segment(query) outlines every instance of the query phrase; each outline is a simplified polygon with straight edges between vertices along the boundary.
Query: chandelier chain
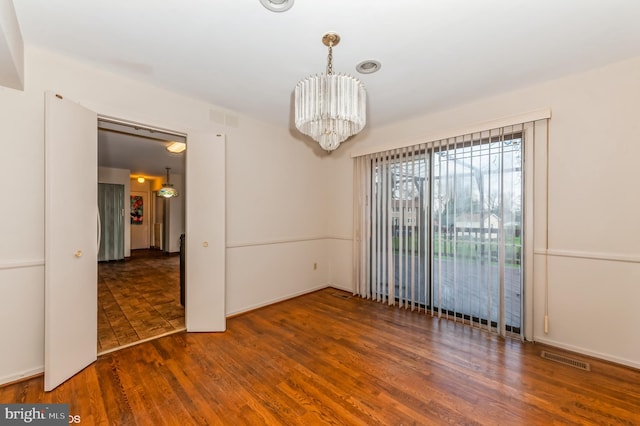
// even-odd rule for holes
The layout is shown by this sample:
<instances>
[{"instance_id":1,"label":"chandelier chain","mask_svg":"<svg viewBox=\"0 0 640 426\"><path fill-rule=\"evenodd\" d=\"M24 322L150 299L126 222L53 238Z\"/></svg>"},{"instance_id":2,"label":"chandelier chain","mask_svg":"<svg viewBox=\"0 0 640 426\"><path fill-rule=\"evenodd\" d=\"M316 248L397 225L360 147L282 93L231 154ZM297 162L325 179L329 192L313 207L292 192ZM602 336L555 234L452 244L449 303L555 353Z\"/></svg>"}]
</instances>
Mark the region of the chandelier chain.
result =
<instances>
[{"instance_id":1,"label":"chandelier chain","mask_svg":"<svg viewBox=\"0 0 640 426\"><path fill-rule=\"evenodd\" d=\"M328 60L327 71L327 75L331 75L333 74L332 63L332 43L330 43L328 47Z\"/></svg>"}]
</instances>

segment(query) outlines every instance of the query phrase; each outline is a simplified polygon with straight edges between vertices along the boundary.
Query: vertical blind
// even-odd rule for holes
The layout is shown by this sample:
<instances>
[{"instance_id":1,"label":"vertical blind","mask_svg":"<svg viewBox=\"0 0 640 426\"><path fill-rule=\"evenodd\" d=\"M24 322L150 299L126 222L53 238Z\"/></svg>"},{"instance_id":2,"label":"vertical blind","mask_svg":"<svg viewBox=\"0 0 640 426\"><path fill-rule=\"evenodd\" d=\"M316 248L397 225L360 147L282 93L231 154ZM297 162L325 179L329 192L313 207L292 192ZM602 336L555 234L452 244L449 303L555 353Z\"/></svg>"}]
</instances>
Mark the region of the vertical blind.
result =
<instances>
[{"instance_id":1,"label":"vertical blind","mask_svg":"<svg viewBox=\"0 0 640 426\"><path fill-rule=\"evenodd\" d=\"M124 185L118 184L114 184L98 183L98 209L100 216L101 235L100 244L98 255L98 261L124 260Z\"/></svg>"},{"instance_id":2,"label":"vertical blind","mask_svg":"<svg viewBox=\"0 0 640 426\"><path fill-rule=\"evenodd\" d=\"M523 260L524 150L526 130L531 122L514 125L356 157L354 167L354 292L363 297L440 317L460 321L504 335L508 332L520 334L522 329Z\"/></svg>"}]
</instances>

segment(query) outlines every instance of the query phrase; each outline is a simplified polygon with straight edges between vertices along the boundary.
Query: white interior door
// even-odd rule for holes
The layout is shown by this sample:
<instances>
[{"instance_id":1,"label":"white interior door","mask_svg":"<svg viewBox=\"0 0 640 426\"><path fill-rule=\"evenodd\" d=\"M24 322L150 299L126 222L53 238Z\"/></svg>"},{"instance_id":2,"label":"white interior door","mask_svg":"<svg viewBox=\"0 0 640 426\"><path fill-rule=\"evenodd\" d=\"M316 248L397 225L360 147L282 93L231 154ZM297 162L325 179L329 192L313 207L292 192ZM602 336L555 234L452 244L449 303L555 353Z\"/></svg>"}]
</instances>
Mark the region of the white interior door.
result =
<instances>
[{"instance_id":1,"label":"white interior door","mask_svg":"<svg viewBox=\"0 0 640 426\"><path fill-rule=\"evenodd\" d=\"M136 192L132 191L130 195L132 197L134 196L142 198L142 204L141 208L142 216L141 221L135 223L131 223L130 233L131 245L131 249L147 249L150 247L149 238L149 222L151 217L150 213L150 203L148 203L148 192ZM139 209L140 205L135 207ZM134 212L132 210L132 218Z\"/></svg>"},{"instance_id":2,"label":"white interior door","mask_svg":"<svg viewBox=\"0 0 640 426\"><path fill-rule=\"evenodd\" d=\"M225 135L188 133L186 159L186 266L186 277L185 311L187 331L224 331L226 327L225 296L225 255L226 251L225 218L225 162Z\"/></svg>"},{"instance_id":3,"label":"white interior door","mask_svg":"<svg viewBox=\"0 0 640 426\"><path fill-rule=\"evenodd\" d=\"M45 390L50 391L97 359L97 121L96 113L53 93L46 93L45 98L45 323Z\"/></svg>"}]
</instances>

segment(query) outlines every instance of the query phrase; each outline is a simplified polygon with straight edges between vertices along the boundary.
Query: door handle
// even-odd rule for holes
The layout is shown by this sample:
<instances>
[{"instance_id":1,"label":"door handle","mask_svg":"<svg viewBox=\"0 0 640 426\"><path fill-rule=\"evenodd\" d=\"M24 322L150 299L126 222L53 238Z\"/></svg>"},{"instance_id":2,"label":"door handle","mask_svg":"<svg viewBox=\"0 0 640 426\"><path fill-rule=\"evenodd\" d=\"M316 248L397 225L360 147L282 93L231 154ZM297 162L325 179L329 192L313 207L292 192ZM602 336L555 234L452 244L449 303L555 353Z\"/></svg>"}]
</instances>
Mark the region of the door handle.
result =
<instances>
[{"instance_id":1,"label":"door handle","mask_svg":"<svg viewBox=\"0 0 640 426\"><path fill-rule=\"evenodd\" d=\"M83 254L81 250L77 250L74 254L74 256L78 258L82 257Z\"/></svg>"},{"instance_id":2,"label":"door handle","mask_svg":"<svg viewBox=\"0 0 640 426\"><path fill-rule=\"evenodd\" d=\"M101 217L99 207L97 207L97 228L98 232L97 239L97 251L99 254L102 236L102 232L101 227L102 227L101 222Z\"/></svg>"}]
</instances>

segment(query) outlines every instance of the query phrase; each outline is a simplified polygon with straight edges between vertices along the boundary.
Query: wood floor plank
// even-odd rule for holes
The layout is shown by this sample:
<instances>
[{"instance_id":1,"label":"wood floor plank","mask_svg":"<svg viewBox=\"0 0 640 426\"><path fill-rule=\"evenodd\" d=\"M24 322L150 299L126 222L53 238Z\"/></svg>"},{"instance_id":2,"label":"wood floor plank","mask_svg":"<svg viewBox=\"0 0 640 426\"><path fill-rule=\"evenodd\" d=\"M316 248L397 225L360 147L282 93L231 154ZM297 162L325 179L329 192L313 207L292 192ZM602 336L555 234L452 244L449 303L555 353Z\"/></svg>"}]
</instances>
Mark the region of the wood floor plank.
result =
<instances>
[{"instance_id":1,"label":"wood floor plank","mask_svg":"<svg viewBox=\"0 0 640 426\"><path fill-rule=\"evenodd\" d=\"M105 355L51 393L44 393L42 377L0 388L0 402L62 402L70 404L70 413L81 416L82 424L109 425L259 425L313 425L336 424L361 425L455 424L476 425L547 425L551 424L640 425L640 371L583 356L592 365L590 373L540 358L541 349L567 354L560 349L503 338L453 322L352 297L336 289L325 289L229 319L226 333L177 333Z\"/></svg>"}]
</instances>

